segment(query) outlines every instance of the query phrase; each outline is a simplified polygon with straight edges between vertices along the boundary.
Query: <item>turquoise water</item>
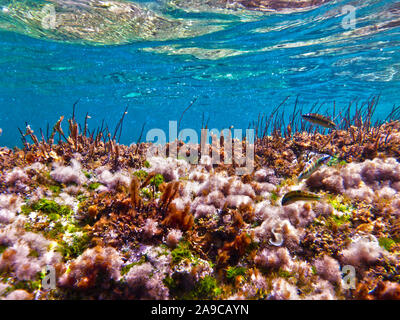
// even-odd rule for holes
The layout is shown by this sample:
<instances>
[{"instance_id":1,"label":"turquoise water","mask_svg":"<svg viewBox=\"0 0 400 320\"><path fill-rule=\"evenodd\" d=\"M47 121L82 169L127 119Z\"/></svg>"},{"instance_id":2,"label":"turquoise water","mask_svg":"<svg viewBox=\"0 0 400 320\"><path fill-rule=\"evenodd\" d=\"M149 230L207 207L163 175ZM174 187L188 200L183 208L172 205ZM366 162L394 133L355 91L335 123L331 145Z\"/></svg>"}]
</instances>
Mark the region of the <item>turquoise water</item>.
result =
<instances>
[{"instance_id":1,"label":"turquoise water","mask_svg":"<svg viewBox=\"0 0 400 320\"><path fill-rule=\"evenodd\" d=\"M127 105L128 109L120 142L128 144L136 141L145 122L145 132L153 128L167 129L169 120L178 121L183 111L196 96L197 100L183 118L181 127L200 129L203 114L209 126L222 129L231 126L245 129L262 112L267 113L286 97L291 96L285 105L289 117L297 95L304 111L316 102L324 103L322 110L332 108L334 100L338 108L344 108L354 99L364 100L373 94L382 96L375 116L383 118L392 107L400 104L400 26L400 1L364 1L334 1L313 10L288 14L274 13L236 12L213 10L202 11L164 8L162 3L141 3L170 18L183 20L189 33L168 34L169 39L131 39L125 35L122 42L105 45L101 40L93 41L58 35L56 31L34 32L32 25L9 15L6 9L0 16L0 127L4 131L0 137L0 145L12 147L20 144L19 126L23 131L26 121L37 134L40 128L46 129L47 124L53 125L61 115L71 116L73 103L79 99L76 116L83 122L86 112L90 115L89 128L94 129L104 119L112 132ZM341 24L344 17L341 11L346 3L356 7L356 28L347 30ZM4 9L11 1L0 1Z\"/></svg>"}]
</instances>

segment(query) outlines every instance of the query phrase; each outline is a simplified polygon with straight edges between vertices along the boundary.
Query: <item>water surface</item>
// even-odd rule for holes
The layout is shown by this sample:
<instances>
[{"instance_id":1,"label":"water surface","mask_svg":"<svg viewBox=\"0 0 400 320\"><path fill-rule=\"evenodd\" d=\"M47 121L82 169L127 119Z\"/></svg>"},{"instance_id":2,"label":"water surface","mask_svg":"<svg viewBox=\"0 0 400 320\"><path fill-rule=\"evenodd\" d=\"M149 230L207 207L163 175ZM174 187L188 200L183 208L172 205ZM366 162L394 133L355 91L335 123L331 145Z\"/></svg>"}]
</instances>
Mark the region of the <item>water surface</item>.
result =
<instances>
[{"instance_id":1,"label":"water surface","mask_svg":"<svg viewBox=\"0 0 400 320\"><path fill-rule=\"evenodd\" d=\"M79 99L76 116L83 121L86 111L91 116L89 127L93 129L101 124L103 118L112 130L128 105L121 142L128 144L137 140L144 122L146 131L152 128L168 129L168 120L179 120L183 111L196 96L198 100L184 116L181 127L200 129L203 115L209 126L222 129L231 126L244 129L262 112L267 113L289 95L285 107L289 116L297 96L305 111L316 102L323 103L322 111L332 109L334 100L337 108L343 108L354 99L365 100L372 94L381 96L376 115L383 118L394 105L400 104L400 50L400 3L393 1L368 1L332 1L318 8L289 13L260 12L241 10L225 10L210 8L182 8L161 2L142 1L135 4L159 17L146 26L146 31L134 29L125 21L119 32L114 23L123 23L112 15L104 17L114 27L106 30L100 26L97 33L83 28L68 33L60 27L45 29L34 14L39 12L45 2L33 1L0 1L3 8L0 18L0 126L3 130L0 140L0 145L14 146L20 144L18 128L24 129L26 121L36 133L57 121L60 115L71 116L73 103ZM344 29L342 21L347 16L341 12L345 4L356 7L356 29ZM89 8L87 13L99 20ZM62 10L72 10L64 6Z\"/></svg>"}]
</instances>

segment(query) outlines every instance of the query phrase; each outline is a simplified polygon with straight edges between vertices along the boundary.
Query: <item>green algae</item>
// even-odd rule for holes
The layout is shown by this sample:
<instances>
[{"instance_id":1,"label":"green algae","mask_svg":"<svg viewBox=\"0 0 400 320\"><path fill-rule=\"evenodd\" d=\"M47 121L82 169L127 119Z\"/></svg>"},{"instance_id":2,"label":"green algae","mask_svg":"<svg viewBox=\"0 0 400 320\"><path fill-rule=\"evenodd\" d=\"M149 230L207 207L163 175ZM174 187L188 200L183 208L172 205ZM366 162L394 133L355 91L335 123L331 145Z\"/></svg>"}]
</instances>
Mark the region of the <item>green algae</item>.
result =
<instances>
[{"instance_id":1,"label":"green algae","mask_svg":"<svg viewBox=\"0 0 400 320\"><path fill-rule=\"evenodd\" d=\"M56 185L50 185L48 186L49 190L51 190L55 196L58 196L60 193L62 188L60 187L62 186Z\"/></svg>"},{"instance_id":2,"label":"green algae","mask_svg":"<svg viewBox=\"0 0 400 320\"><path fill-rule=\"evenodd\" d=\"M208 275L206 276L196 283L194 289L182 295L182 300L190 300L209 299L213 299L217 297L217 295L221 294L222 290L222 289L218 287L217 282L217 280L213 277Z\"/></svg>"},{"instance_id":3,"label":"green algae","mask_svg":"<svg viewBox=\"0 0 400 320\"><path fill-rule=\"evenodd\" d=\"M317 275L318 273L317 274L317 269L313 264L311 267L312 273L313 275Z\"/></svg>"},{"instance_id":4,"label":"green algae","mask_svg":"<svg viewBox=\"0 0 400 320\"><path fill-rule=\"evenodd\" d=\"M143 164L144 167L149 168L151 167L151 165L149 161L147 160L145 160Z\"/></svg>"},{"instance_id":5,"label":"green algae","mask_svg":"<svg viewBox=\"0 0 400 320\"><path fill-rule=\"evenodd\" d=\"M151 179L150 180L150 185L154 187L155 187L156 190L158 190L159 186L165 181L163 175L161 174L157 174Z\"/></svg>"},{"instance_id":6,"label":"green algae","mask_svg":"<svg viewBox=\"0 0 400 320\"><path fill-rule=\"evenodd\" d=\"M334 209L343 213L347 213L347 214L351 213L356 209L350 201L340 196L338 196L328 200L328 202Z\"/></svg>"},{"instance_id":7,"label":"green algae","mask_svg":"<svg viewBox=\"0 0 400 320\"><path fill-rule=\"evenodd\" d=\"M49 223L47 227L37 229L34 223L25 223L25 230L33 232L37 231L41 231L47 239L48 238L57 241L58 245L55 250L61 253L65 261L79 256L83 251L89 247L91 238L88 235L73 217L73 211L68 205L61 205L52 200L44 198L30 204L26 204L21 207L21 212L28 216L31 212L36 211L45 215L48 219ZM71 235L68 240L63 239L67 233Z\"/></svg>"},{"instance_id":8,"label":"green algae","mask_svg":"<svg viewBox=\"0 0 400 320\"><path fill-rule=\"evenodd\" d=\"M0 254L1 254L9 247L5 245L0 245Z\"/></svg>"},{"instance_id":9,"label":"green algae","mask_svg":"<svg viewBox=\"0 0 400 320\"><path fill-rule=\"evenodd\" d=\"M37 278L39 278L38 280L28 281L27 280L23 280L17 281L5 289L5 291L4 295L6 295L14 291L19 290L23 290L27 291L31 293L41 288L41 284L40 273L38 273Z\"/></svg>"},{"instance_id":10,"label":"green algae","mask_svg":"<svg viewBox=\"0 0 400 320\"><path fill-rule=\"evenodd\" d=\"M340 160L340 158L336 156L333 156L326 164L327 166L334 167L336 166L341 167L345 166L348 163L344 160Z\"/></svg>"},{"instance_id":11,"label":"green algae","mask_svg":"<svg viewBox=\"0 0 400 320\"><path fill-rule=\"evenodd\" d=\"M164 276L163 282L166 287L171 291L173 291L177 289L177 285L175 280L171 277L170 276L166 276L165 278Z\"/></svg>"},{"instance_id":12,"label":"green algae","mask_svg":"<svg viewBox=\"0 0 400 320\"><path fill-rule=\"evenodd\" d=\"M215 297L216 293L217 286L217 282L215 278L211 276L206 276L202 279L201 279L196 287L192 292L193 298L203 299L209 297Z\"/></svg>"},{"instance_id":13,"label":"green algae","mask_svg":"<svg viewBox=\"0 0 400 320\"><path fill-rule=\"evenodd\" d=\"M29 255L28 253L28 257L33 257L38 258L39 256L39 252L37 250L31 249Z\"/></svg>"},{"instance_id":14,"label":"green algae","mask_svg":"<svg viewBox=\"0 0 400 320\"><path fill-rule=\"evenodd\" d=\"M82 203L88 199L88 198L87 196L83 194L79 194L76 198L79 203Z\"/></svg>"},{"instance_id":15,"label":"green algae","mask_svg":"<svg viewBox=\"0 0 400 320\"><path fill-rule=\"evenodd\" d=\"M56 251L60 252L65 260L70 260L68 259L76 258L79 256L89 247L90 243L90 238L85 232L81 237L74 235L72 237L72 242L61 241L56 249Z\"/></svg>"},{"instance_id":16,"label":"green algae","mask_svg":"<svg viewBox=\"0 0 400 320\"><path fill-rule=\"evenodd\" d=\"M121 268L121 274L122 276L128 273L133 266L140 265L146 262L147 260L146 255L142 255L144 256L141 256L140 260L136 262L131 263L126 265Z\"/></svg>"},{"instance_id":17,"label":"green algae","mask_svg":"<svg viewBox=\"0 0 400 320\"><path fill-rule=\"evenodd\" d=\"M143 180L148 176L148 172L147 172L143 170L137 170L139 171L135 171L133 174L141 180Z\"/></svg>"},{"instance_id":18,"label":"green algae","mask_svg":"<svg viewBox=\"0 0 400 320\"><path fill-rule=\"evenodd\" d=\"M148 199L152 199L153 197L153 195L151 191L147 188L143 188L141 189L140 190L140 194L141 196L146 198Z\"/></svg>"},{"instance_id":19,"label":"green algae","mask_svg":"<svg viewBox=\"0 0 400 320\"><path fill-rule=\"evenodd\" d=\"M172 261L175 264L177 264L186 259L190 261L193 260L194 257L191 252L189 248L189 243L187 242L180 242L175 249L171 251Z\"/></svg>"},{"instance_id":20,"label":"green algae","mask_svg":"<svg viewBox=\"0 0 400 320\"><path fill-rule=\"evenodd\" d=\"M93 191L95 190L103 184L96 182L89 184L88 189Z\"/></svg>"},{"instance_id":21,"label":"green algae","mask_svg":"<svg viewBox=\"0 0 400 320\"><path fill-rule=\"evenodd\" d=\"M82 170L82 172L85 176L86 178L90 179L92 176L93 175L89 172L84 170Z\"/></svg>"},{"instance_id":22,"label":"green algae","mask_svg":"<svg viewBox=\"0 0 400 320\"><path fill-rule=\"evenodd\" d=\"M379 245L385 249L385 250L390 251L391 249L396 243L393 239L385 237L382 237L378 239Z\"/></svg>"},{"instance_id":23,"label":"green algae","mask_svg":"<svg viewBox=\"0 0 400 320\"><path fill-rule=\"evenodd\" d=\"M237 276L244 276L246 273L246 268L242 267L234 266L229 266L226 270L226 276L228 280L234 281Z\"/></svg>"},{"instance_id":24,"label":"green algae","mask_svg":"<svg viewBox=\"0 0 400 320\"><path fill-rule=\"evenodd\" d=\"M286 270L283 270L281 267L278 271L278 276L282 278L288 279L292 277L294 277L296 276L292 273Z\"/></svg>"},{"instance_id":25,"label":"green algae","mask_svg":"<svg viewBox=\"0 0 400 320\"><path fill-rule=\"evenodd\" d=\"M42 198L40 200L29 205L24 205L27 206L23 209L22 209L24 213L28 212L29 213L33 211L39 211L47 214L56 213L62 216L66 216L71 214L72 211L71 208L65 205L60 205L53 200Z\"/></svg>"},{"instance_id":26,"label":"green algae","mask_svg":"<svg viewBox=\"0 0 400 320\"><path fill-rule=\"evenodd\" d=\"M351 216L352 215L344 214L340 216L336 215L333 215L331 216L329 221L332 221L335 225L339 227L344 224L348 222L350 222Z\"/></svg>"}]
</instances>

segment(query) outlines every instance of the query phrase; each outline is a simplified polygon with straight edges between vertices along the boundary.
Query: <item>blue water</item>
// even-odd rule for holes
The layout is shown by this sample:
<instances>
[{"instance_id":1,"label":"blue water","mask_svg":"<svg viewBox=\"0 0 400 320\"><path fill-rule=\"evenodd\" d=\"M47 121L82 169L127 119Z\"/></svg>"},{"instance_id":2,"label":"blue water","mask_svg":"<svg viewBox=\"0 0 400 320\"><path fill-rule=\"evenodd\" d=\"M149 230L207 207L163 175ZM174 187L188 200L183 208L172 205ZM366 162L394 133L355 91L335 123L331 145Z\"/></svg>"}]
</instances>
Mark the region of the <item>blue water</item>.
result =
<instances>
[{"instance_id":1,"label":"blue water","mask_svg":"<svg viewBox=\"0 0 400 320\"><path fill-rule=\"evenodd\" d=\"M205 20L214 15L228 22L221 30L196 36L162 41L139 41L118 45L101 45L76 41L54 41L46 37L30 36L26 33L3 29L0 34L0 127L3 131L0 140L0 146L21 145L18 127L24 130L26 121L36 133L48 124L53 125L61 115L71 116L73 102L78 100L76 116L82 123L87 111L90 115L89 128L94 129L104 119L112 131L127 105L128 108L120 143L128 144L137 140L143 123L146 123L144 134L153 127L167 130L169 120L178 121L183 111L196 96L197 100L183 118L180 128L200 129L203 114L209 126L222 129L231 126L245 129L262 112L267 113L286 97L291 96L285 105L289 117L297 95L305 111L316 102L325 103L323 108L332 108L334 100L337 109L346 107L353 99L365 100L373 94L382 96L375 116L383 118L392 107L400 104L400 28L395 25L400 19L400 10L391 9L396 1L335 1L313 10L289 14L264 13L246 20L227 13L204 13ZM343 30L341 8L347 3L356 7L356 30ZM201 13L178 13L188 19L192 16L203 18Z\"/></svg>"}]
</instances>

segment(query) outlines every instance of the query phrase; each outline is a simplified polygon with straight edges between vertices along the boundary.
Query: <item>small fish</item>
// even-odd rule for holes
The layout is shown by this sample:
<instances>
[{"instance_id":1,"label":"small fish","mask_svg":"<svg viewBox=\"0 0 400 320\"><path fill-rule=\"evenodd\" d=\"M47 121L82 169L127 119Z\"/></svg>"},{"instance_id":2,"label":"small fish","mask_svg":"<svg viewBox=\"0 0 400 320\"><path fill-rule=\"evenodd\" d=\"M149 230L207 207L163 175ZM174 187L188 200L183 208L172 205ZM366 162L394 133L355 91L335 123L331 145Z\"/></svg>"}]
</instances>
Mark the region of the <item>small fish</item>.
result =
<instances>
[{"instance_id":1,"label":"small fish","mask_svg":"<svg viewBox=\"0 0 400 320\"><path fill-rule=\"evenodd\" d=\"M298 178L298 180L300 180L308 177L321 166L332 158L330 155L324 155L322 156L317 156L312 158L305 166L303 170L300 174Z\"/></svg>"},{"instance_id":2,"label":"small fish","mask_svg":"<svg viewBox=\"0 0 400 320\"><path fill-rule=\"evenodd\" d=\"M315 194L299 190L295 190L297 191L291 191L285 194L281 202L282 206L288 205L297 201L317 201L321 199L320 196Z\"/></svg>"},{"instance_id":3,"label":"small fish","mask_svg":"<svg viewBox=\"0 0 400 320\"><path fill-rule=\"evenodd\" d=\"M310 113L308 114L302 115L302 118L314 124L316 124L324 127L333 129L336 128L336 124L329 118L325 116L318 114L314 113Z\"/></svg>"}]
</instances>

